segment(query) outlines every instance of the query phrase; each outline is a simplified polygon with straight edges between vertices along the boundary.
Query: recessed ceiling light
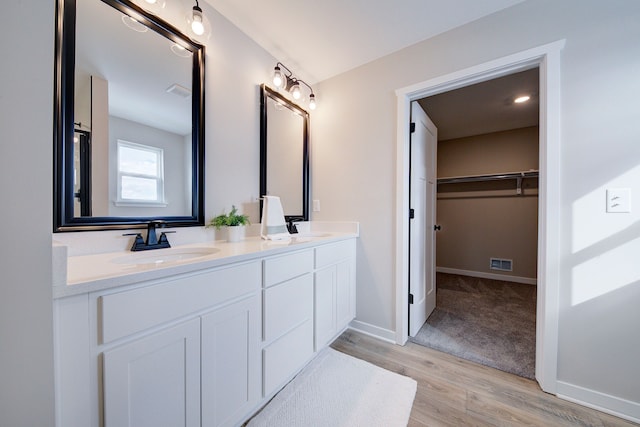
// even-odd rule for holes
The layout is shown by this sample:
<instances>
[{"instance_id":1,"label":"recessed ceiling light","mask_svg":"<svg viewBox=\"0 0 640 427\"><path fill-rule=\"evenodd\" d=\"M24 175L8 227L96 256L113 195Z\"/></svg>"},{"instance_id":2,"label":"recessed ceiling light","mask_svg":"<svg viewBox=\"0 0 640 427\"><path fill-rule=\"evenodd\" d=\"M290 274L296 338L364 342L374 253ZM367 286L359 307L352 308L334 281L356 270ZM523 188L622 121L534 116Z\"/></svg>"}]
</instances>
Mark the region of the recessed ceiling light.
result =
<instances>
[{"instance_id":1,"label":"recessed ceiling light","mask_svg":"<svg viewBox=\"0 0 640 427\"><path fill-rule=\"evenodd\" d=\"M514 102L517 103L523 103L529 100L530 98L530 96L526 95L522 96L520 96L516 98L515 98Z\"/></svg>"},{"instance_id":2,"label":"recessed ceiling light","mask_svg":"<svg viewBox=\"0 0 640 427\"><path fill-rule=\"evenodd\" d=\"M137 32L139 32L143 33L149 30L146 26L135 19L129 16L125 15L123 15L121 19L124 24L131 29Z\"/></svg>"},{"instance_id":3,"label":"recessed ceiling light","mask_svg":"<svg viewBox=\"0 0 640 427\"><path fill-rule=\"evenodd\" d=\"M173 43L170 48L172 52L178 56L185 58L191 57L192 56L192 52L184 47L176 43Z\"/></svg>"}]
</instances>

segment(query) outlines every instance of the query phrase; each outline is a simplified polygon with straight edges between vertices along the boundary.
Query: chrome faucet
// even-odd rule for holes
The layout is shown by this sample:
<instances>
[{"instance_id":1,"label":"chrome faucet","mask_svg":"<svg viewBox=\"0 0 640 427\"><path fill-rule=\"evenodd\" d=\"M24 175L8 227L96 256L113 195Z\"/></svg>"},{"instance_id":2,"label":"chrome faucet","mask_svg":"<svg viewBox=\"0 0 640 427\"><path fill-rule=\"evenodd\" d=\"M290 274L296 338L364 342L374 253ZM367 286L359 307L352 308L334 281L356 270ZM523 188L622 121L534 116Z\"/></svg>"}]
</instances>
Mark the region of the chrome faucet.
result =
<instances>
[{"instance_id":1,"label":"chrome faucet","mask_svg":"<svg viewBox=\"0 0 640 427\"><path fill-rule=\"evenodd\" d=\"M156 228L164 227L166 226L166 222L162 220L155 220L147 222L147 231L146 242L143 238L141 233L128 233L123 236L133 235L136 236L133 244L130 251L137 251L167 248L171 247L166 235L166 234L174 232L162 232L158 239L156 232Z\"/></svg>"}]
</instances>

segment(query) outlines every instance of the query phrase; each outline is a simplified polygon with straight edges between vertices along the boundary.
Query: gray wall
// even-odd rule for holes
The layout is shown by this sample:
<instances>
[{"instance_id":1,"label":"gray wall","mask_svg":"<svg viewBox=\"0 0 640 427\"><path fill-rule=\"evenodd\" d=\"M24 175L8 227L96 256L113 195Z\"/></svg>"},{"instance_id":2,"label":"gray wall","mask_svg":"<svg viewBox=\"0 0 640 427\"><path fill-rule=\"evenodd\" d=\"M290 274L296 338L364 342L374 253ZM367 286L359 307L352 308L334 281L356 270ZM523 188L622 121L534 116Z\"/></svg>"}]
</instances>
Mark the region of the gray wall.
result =
<instances>
[{"instance_id":1,"label":"gray wall","mask_svg":"<svg viewBox=\"0 0 640 427\"><path fill-rule=\"evenodd\" d=\"M3 2L0 17L0 55L2 62L0 69L0 191L2 198L0 220L2 226L0 271L0 425L10 427L53 426L53 385L51 243L52 215L52 130L54 1L22 2ZM29 17L29 24L25 27L24 20L17 17Z\"/></svg>"},{"instance_id":2,"label":"gray wall","mask_svg":"<svg viewBox=\"0 0 640 427\"><path fill-rule=\"evenodd\" d=\"M192 167L185 167L190 159L190 153L189 149L189 159L184 159L187 152L185 145L191 146L191 140L187 137L114 116L109 116L109 197L108 201L109 209L109 216L188 216L192 213L190 191L186 193L185 188L190 188ZM120 140L163 149L164 169L164 194L168 206L160 207L117 206L113 203L117 198L117 142Z\"/></svg>"},{"instance_id":3,"label":"gray wall","mask_svg":"<svg viewBox=\"0 0 640 427\"><path fill-rule=\"evenodd\" d=\"M640 355L636 329L640 321L640 273L636 264L640 246L640 209L636 208L629 215L604 214L604 189L627 186L640 193L640 124L636 102L640 87L640 2L633 0L594 1L570 0L534 0L474 22L314 86L321 102L311 118L312 197L322 201L322 211L313 215L314 220L353 220L361 222L358 262L358 319L388 331L395 329L394 240L396 89L559 39L568 39L562 55L562 174L561 243L560 348L558 373L561 381L638 405L640 394L637 365ZM53 424L53 386L51 308L51 161L54 1L39 0L34 3L4 2L0 19L2 60L0 87L0 183L4 201L0 216L3 226L0 299L0 426L47 426ZM205 4L201 3L215 30L207 45L206 180L206 212L208 218L236 204L252 215L252 222L258 222L259 118L259 84L268 80L276 60ZM30 16L29 31L25 30L21 16ZM28 191L14 183L29 183Z\"/></svg>"},{"instance_id":4,"label":"gray wall","mask_svg":"<svg viewBox=\"0 0 640 427\"><path fill-rule=\"evenodd\" d=\"M562 393L609 407L640 418L640 386L637 363L640 358L640 342L637 338L637 326L640 322L640 267L636 260L640 249L640 210L636 206L631 214L605 214L605 188L630 187L636 195L640 190L640 123L635 99L640 92L640 2L632 0L597 1L593 0L529 0L322 82L317 89L321 105L312 116L312 142L313 198L322 200L322 211L313 217L317 220L360 220L361 234L358 251L357 319L384 332L395 331L395 247L394 222L396 166L396 102L395 90L564 38L567 44L561 54L561 182L556 183L560 188L561 208L557 214L561 218L560 257L557 261L561 273L559 319L559 359L558 372ZM616 409L610 402L622 405Z\"/></svg>"},{"instance_id":5,"label":"gray wall","mask_svg":"<svg viewBox=\"0 0 640 427\"><path fill-rule=\"evenodd\" d=\"M523 192L519 196L516 192L516 180L494 181L438 185L436 222L443 228L436 233L436 262L438 267L476 273L486 273L530 279L526 283L535 283L537 263L538 193L536 179L526 179L523 183ZM438 178L472 175L500 174L538 169L538 126L518 129L438 142L437 164ZM513 272L503 272L489 268L489 258L504 258L512 260Z\"/></svg>"}]
</instances>

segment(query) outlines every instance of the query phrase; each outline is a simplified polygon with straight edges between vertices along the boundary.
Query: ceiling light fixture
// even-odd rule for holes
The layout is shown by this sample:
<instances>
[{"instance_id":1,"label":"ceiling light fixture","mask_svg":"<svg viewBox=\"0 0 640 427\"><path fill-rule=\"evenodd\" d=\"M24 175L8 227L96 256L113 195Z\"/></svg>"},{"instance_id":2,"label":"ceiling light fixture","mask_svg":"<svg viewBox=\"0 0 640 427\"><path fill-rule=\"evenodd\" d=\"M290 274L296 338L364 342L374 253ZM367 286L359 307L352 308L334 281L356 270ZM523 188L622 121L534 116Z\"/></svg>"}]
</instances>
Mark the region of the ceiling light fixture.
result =
<instances>
[{"instance_id":1,"label":"ceiling light fixture","mask_svg":"<svg viewBox=\"0 0 640 427\"><path fill-rule=\"evenodd\" d=\"M122 15L121 19L124 24L129 28L137 32L143 33L147 31L148 31L148 27L147 27L143 24L134 18L127 15Z\"/></svg>"},{"instance_id":2,"label":"ceiling light fixture","mask_svg":"<svg viewBox=\"0 0 640 427\"><path fill-rule=\"evenodd\" d=\"M273 78L272 80L274 85L277 90L283 89L288 91L295 100L301 99L302 97L301 85L306 86L310 92L309 97L309 109L314 110L316 109L316 99L312 87L302 80L294 77L291 71L279 61L274 68ZM282 71L281 67L286 71Z\"/></svg>"},{"instance_id":3,"label":"ceiling light fixture","mask_svg":"<svg viewBox=\"0 0 640 427\"><path fill-rule=\"evenodd\" d=\"M205 31L202 9L199 7L198 0L195 0L196 4L197 5L193 6L191 20L191 28L193 32L197 35L203 35Z\"/></svg>"},{"instance_id":4,"label":"ceiling light fixture","mask_svg":"<svg viewBox=\"0 0 640 427\"><path fill-rule=\"evenodd\" d=\"M527 95L523 95L516 98L514 100L515 103L522 103L527 102L530 98L531 97Z\"/></svg>"}]
</instances>

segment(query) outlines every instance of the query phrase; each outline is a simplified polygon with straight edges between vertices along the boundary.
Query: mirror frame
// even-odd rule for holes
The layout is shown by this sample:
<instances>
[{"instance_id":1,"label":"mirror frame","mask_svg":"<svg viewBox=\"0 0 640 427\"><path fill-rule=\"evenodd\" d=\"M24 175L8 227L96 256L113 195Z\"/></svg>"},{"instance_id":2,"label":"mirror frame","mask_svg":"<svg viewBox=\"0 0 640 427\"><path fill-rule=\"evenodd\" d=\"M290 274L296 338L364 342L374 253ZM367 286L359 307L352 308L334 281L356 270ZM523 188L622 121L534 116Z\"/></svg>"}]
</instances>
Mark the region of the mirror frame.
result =
<instances>
[{"instance_id":1,"label":"mirror frame","mask_svg":"<svg viewBox=\"0 0 640 427\"><path fill-rule=\"evenodd\" d=\"M260 86L261 100L260 137L260 197L266 195L267 191L267 158L268 152L267 129L268 120L267 111L267 101L270 98L282 104L288 108L301 115L303 119L303 133L302 138L303 150L302 190L302 213L293 215L285 215L285 221L298 220L309 221L309 122L309 113L276 91L263 84ZM260 204L260 213L262 217L263 202L261 197Z\"/></svg>"},{"instance_id":2,"label":"mirror frame","mask_svg":"<svg viewBox=\"0 0 640 427\"><path fill-rule=\"evenodd\" d=\"M204 46L192 40L168 23L127 0L99 0L121 12L131 16L165 38L185 46L193 52L192 83L192 208L191 216L109 217L74 217L73 172L74 98L75 77L76 0L56 0L55 76L54 97L54 165L53 169L54 219L53 232L138 228L151 220L159 219L165 221L169 227L184 226L204 226L204 102L205 50Z\"/></svg>"}]
</instances>

